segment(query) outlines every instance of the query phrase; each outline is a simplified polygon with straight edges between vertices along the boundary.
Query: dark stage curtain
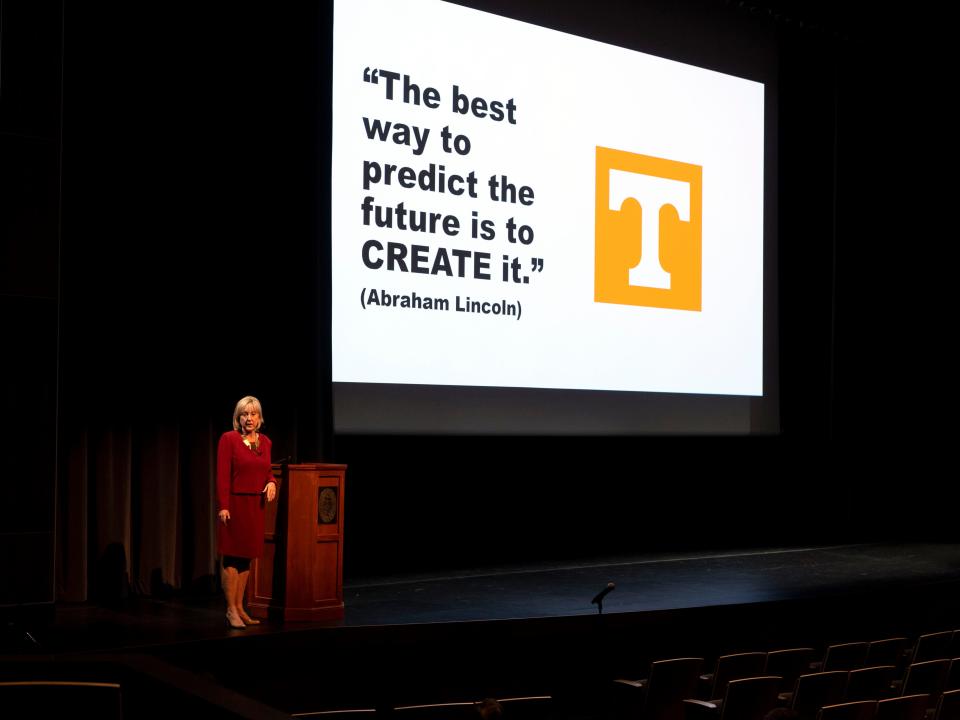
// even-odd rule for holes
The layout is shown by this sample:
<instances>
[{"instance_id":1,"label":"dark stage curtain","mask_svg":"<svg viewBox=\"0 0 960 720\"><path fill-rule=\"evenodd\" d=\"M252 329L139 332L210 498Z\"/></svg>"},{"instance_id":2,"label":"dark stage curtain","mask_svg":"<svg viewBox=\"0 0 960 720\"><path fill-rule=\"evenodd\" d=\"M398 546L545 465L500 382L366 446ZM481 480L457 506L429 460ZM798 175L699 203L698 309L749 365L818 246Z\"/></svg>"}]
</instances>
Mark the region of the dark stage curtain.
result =
<instances>
[{"instance_id":1,"label":"dark stage curtain","mask_svg":"<svg viewBox=\"0 0 960 720\"><path fill-rule=\"evenodd\" d=\"M321 459L325 401L326 352L320 348L330 332L321 315L325 272L319 255L321 216L315 203L330 191L318 189L318 127L318 15L328 11L310 4L278 13L218 3L189 12L163 11L149 5L70 6L64 17L63 222L60 258L59 409L56 566L58 598L70 601L121 597L124 592L151 594L215 590L215 512L213 491L216 441L230 426L230 414L238 398L251 393L262 401L276 460L287 455L309 461Z\"/></svg>"},{"instance_id":2,"label":"dark stage curtain","mask_svg":"<svg viewBox=\"0 0 960 720\"><path fill-rule=\"evenodd\" d=\"M66 502L61 504L61 535L58 591L63 600L119 601L129 594L163 597L176 590L207 594L216 591L215 482L216 441L222 431L210 418L176 425L94 426L67 439L65 471Z\"/></svg>"}]
</instances>

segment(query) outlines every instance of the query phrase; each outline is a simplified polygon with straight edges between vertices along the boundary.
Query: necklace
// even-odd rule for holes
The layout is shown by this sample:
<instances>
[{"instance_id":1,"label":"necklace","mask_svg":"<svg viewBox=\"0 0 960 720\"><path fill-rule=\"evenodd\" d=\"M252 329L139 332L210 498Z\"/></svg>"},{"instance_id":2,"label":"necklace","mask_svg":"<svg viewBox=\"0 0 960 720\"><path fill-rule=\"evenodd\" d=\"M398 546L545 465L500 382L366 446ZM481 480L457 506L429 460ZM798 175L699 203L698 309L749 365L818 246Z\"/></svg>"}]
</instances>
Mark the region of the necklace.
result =
<instances>
[{"instance_id":1,"label":"necklace","mask_svg":"<svg viewBox=\"0 0 960 720\"><path fill-rule=\"evenodd\" d=\"M247 437L243 437L243 441L246 446L252 451L259 455L260 453L259 438L258 434L254 433L255 437L253 441L249 440Z\"/></svg>"}]
</instances>

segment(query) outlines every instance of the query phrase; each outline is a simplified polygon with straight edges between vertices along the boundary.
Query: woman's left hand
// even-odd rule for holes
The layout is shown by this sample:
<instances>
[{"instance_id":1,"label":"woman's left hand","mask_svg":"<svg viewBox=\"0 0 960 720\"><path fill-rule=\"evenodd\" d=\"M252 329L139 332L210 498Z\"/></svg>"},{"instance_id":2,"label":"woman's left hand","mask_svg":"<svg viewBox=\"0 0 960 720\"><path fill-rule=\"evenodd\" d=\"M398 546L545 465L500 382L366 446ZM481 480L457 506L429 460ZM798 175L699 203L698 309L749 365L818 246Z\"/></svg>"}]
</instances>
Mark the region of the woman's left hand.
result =
<instances>
[{"instance_id":1,"label":"woman's left hand","mask_svg":"<svg viewBox=\"0 0 960 720\"><path fill-rule=\"evenodd\" d=\"M271 481L266 486L263 492L266 494L266 498L267 502L272 502L276 497L277 491L277 487L275 483Z\"/></svg>"}]
</instances>

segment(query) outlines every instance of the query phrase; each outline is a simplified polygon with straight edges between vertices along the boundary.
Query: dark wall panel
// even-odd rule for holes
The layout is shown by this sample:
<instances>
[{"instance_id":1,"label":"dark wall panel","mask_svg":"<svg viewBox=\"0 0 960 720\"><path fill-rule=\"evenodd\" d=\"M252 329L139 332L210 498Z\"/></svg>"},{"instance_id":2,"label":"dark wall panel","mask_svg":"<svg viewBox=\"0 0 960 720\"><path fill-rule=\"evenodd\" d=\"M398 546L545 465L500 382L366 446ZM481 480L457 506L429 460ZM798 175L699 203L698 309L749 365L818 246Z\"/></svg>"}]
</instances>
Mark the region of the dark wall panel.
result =
<instances>
[{"instance_id":1,"label":"dark wall panel","mask_svg":"<svg viewBox=\"0 0 960 720\"><path fill-rule=\"evenodd\" d=\"M60 98L62 2L31 2L27 0L4 0L0 5L0 89L0 132L54 139L58 138L60 125Z\"/></svg>"},{"instance_id":2,"label":"dark wall panel","mask_svg":"<svg viewBox=\"0 0 960 720\"><path fill-rule=\"evenodd\" d=\"M0 385L6 419L8 498L0 512L0 554L9 562L0 586L0 606L26 606L53 602L55 515L57 456L58 295L59 270L59 152L62 9L59 3L4 2L0 6L0 206L0 315L3 319Z\"/></svg>"},{"instance_id":3,"label":"dark wall panel","mask_svg":"<svg viewBox=\"0 0 960 720\"><path fill-rule=\"evenodd\" d=\"M20 135L0 133L0 155L3 159L3 167L0 171L0 196L4 211L0 215L0 236L5 239L0 245L0 294L52 298L56 297L58 276L58 144L50 140Z\"/></svg>"}]
</instances>

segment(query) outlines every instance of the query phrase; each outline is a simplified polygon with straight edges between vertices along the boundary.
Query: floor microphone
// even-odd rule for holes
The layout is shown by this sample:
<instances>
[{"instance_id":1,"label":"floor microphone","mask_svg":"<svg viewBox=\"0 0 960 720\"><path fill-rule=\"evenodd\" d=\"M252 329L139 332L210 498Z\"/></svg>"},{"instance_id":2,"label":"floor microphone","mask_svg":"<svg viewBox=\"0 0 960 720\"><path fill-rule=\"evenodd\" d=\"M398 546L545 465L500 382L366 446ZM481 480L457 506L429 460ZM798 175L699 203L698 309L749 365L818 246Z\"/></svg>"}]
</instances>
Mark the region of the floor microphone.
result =
<instances>
[{"instance_id":1,"label":"floor microphone","mask_svg":"<svg viewBox=\"0 0 960 720\"><path fill-rule=\"evenodd\" d=\"M591 604L600 604L606 596L615 589L615 583L609 582L604 589L603 589L595 596L591 602Z\"/></svg>"}]
</instances>

